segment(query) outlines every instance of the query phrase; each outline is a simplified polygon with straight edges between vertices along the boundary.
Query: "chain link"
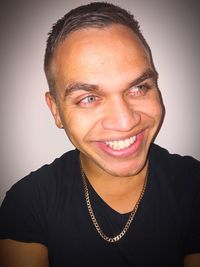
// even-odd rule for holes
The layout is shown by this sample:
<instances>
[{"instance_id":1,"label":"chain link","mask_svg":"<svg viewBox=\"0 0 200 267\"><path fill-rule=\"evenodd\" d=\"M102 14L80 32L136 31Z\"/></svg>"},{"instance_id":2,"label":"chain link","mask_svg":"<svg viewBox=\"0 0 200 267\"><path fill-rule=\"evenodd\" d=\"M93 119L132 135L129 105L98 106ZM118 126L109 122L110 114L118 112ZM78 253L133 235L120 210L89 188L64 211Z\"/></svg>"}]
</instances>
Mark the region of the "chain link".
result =
<instances>
[{"instance_id":1,"label":"chain link","mask_svg":"<svg viewBox=\"0 0 200 267\"><path fill-rule=\"evenodd\" d=\"M130 214L128 219L124 227L121 232L117 235L113 237L109 237L105 235L101 229L100 225L98 223L93 210L90 200L89 193L87 185L87 177L85 174L81 164L80 163L81 174L83 182L84 192L86 203L91 219L99 235L106 241L112 243L119 241L126 233L128 230L131 224L138 209L140 203L142 199L146 188L148 173L146 175L143 187L139 198L134 208Z\"/></svg>"}]
</instances>

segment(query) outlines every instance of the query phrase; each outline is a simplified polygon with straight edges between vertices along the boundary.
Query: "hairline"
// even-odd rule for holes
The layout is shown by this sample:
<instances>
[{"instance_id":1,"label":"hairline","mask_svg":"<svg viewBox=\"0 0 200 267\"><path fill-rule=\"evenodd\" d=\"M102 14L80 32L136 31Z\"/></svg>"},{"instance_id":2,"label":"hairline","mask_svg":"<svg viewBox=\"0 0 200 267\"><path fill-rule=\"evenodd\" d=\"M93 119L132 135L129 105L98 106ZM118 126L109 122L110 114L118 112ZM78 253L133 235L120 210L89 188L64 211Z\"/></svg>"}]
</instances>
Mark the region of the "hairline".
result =
<instances>
[{"instance_id":1,"label":"hairline","mask_svg":"<svg viewBox=\"0 0 200 267\"><path fill-rule=\"evenodd\" d=\"M149 55L151 58L151 51L149 46L142 34L138 32L128 25L124 23L111 21L103 24L102 22L102 25L98 24L88 25L82 25L77 28L72 29L67 33L63 35L58 36L54 44L51 49L51 55L48 60L45 64L44 67L49 86L49 90L53 97L56 98L55 77L53 73L52 67L52 63L56 49L72 34L75 32L80 31L86 29L97 29L102 30L113 26L114 25L120 25L125 27L132 31L137 37L139 39Z\"/></svg>"}]
</instances>

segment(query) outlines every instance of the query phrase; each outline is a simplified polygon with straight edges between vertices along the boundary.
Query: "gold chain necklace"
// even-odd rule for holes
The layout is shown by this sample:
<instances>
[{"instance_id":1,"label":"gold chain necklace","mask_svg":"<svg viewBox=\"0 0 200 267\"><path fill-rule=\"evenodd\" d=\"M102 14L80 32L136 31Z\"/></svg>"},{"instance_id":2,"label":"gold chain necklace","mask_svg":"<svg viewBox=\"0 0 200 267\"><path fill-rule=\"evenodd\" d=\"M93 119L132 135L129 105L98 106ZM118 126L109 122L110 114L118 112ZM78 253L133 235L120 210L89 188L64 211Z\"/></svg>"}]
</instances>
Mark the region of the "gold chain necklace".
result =
<instances>
[{"instance_id":1,"label":"gold chain necklace","mask_svg":"<svg viewBox=\"0 0 200 267\"><path fill-rule=\"evenodd\" d=\"M140 196L134 208L131 212L127 221L124 227L121 232L117 235L113 237L109 237L104 234L101 228L98 223L94 213L93 209L91 205L88 188L87 183L87 177L80 163L81 174L83 182L84 192L86 203L91 219L97 231L102 238L106 241L112 243L119 241L126 233L128 230L131 224L138 209L140 203L143 197L146 187L148 174L146 174L145 180L143 186Z\"/></svg>"}]
</instances>

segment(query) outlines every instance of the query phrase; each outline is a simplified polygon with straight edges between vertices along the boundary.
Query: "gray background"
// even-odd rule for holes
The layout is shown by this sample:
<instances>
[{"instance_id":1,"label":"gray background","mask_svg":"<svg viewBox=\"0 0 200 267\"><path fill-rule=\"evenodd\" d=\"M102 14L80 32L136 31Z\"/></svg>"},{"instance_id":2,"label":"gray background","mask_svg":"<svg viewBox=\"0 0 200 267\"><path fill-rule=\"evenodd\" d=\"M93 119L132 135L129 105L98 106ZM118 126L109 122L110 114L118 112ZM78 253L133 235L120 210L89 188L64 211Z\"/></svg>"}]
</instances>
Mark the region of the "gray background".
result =
<instances>
[{"instance_id":1,"label":"gray background","mask_svg":"<svg viewBox=\"0 0 200 267\"><path fill-rule=\"evenodd\" d=\"M0 203L11 185L24 176L46 163L50 163L54 158L59 156L66 151L73 148L62 130L58 130L54 125L51 115L46 106L44 98L44 94L47 89L47 85L43 71L43 58L47 33L54 22L72 8L80 4L88 3L88 1L71 1L63 0L49 1L45 0L41 1L20 0L12 1L0 1L0 65L0 87L0 112L1 116L0 139ZM199 125L200 109L199 105L200 97L200 66L199 39L200 11L198 1L188 1L137 0L133 1L127 0L121 1L113 0L112 2L130 10L140 22L142 30L151 47L156 67L160 75L159 82L166 108L166 115L164 124L156 142L170 151L182 154L189 154L200 159L200 129Z\"/></svg>"}]
</instances>

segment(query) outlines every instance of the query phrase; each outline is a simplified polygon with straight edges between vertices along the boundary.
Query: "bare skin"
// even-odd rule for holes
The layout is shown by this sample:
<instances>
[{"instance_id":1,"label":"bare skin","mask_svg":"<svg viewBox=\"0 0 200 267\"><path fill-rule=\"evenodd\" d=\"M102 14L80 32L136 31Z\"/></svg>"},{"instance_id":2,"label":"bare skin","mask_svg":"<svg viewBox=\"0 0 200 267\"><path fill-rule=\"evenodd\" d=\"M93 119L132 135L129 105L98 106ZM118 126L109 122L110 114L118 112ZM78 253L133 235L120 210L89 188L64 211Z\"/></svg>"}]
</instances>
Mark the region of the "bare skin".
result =
<instances>
[{"instance_id":1,"label":"bare skin","mask_svg":"<svg viewBox=\"0 0 200 267\"><path fill-rule=\"evenodd\" d=\"M32 243L29 244L8 239L4 240L0 240L0 266L3 267L49 267L48 258L48 252L47 248L40 244ZM196 254L187 255L184 260L184 264L183 267L200 267L200 254L198 253Z\"/></svg>"},{"instance_id":2,"label":"bare skin","mask_svg":"<svg viewBox=\"0 0 200 267\"><path fill-rule=\"evenodd\" d=\"M50 93L46 93L46 101L54 117L56 124L59 128L63 125L68 136L74 145L79 149L83 168L90 182L96 191L108 205L122 214L131 211L134 207L142 190L147 171L147 155L149 147L160 125L162 114L162 106L156 82L156 73L153 68L149 54L135 34L124 26L114 25L104 29L85 29L73 33L57 48L52 66L56 80L56 100ZM129 140L132 136L136 136L138 145L136 149L123 149L119 151L105 148L105 142L119 140Z\"/></svg>"},{"instance_id":3,"label":"bare skin","mask_svg":"<svg viewBox=\"0 0 200 267\"><path fill-rule=\"evenodd\" d=\"M146 178L147 170L147 163L138 177L134 179L131 177L123 179L120 177L113 177L109 179L105 177L103 177L103 181L102 181L102 177L97 175L93 176L88 176L86 172L86 174L91 184L99 196L114 210L120 213L120 214L124 214L132 211L141 194ZM103 182L104 186L102 186L102 182Z\"/></svg>"},{"instance_id":4,"label":"bare skin","mask_svg":"<svg viewBox=\"0 0 200 267\"><path fill-rule=\"evenodd\" d=\"M48 258L48 251L46 247L44 245L36 243L26 243L8 239L4 240L0 240L0 266L3 267L49 267Z\"/></svg>"},{"instance_id":5,"label":"bare skin","mask_svg":"<svg viewBox=\"0 0 200 267\"><path fill-rule=\"evenodd\" d=\"M46 93L46 101L53 115L57 127L64 128L72 143L79 149L83 168L90 182L99 195L115 210L122 214L132 210L141 192L147 172L148 160L147 156L149 147L159 128L162 116L162 107L153 68L148 53L133 32L123 26L115 25L102 30L93 28L72 33L56 50L52 66L56 80L56 100L50 93ZM20 242L12 240L1 240L0 245L0 267L48 267L48 249L41 244ZM137 148L119 151L106 147L105 142L127 140L134 136L137 136ZM200 267L200 254L192 254L185 257L184 267Z\"/></svg>"},{"instance_id":6,"label":"bare skin","mask_svg":"<svg viewBox=\"0 0 200 267\"><path fill-rule=\"evenodd\" d=\"M185 256L184 261L184 267L200 267L200 253L195 253L197 254L192 254Z\"/></svg>"},{"instance_id":7,"label":"bare skin","mask_svg":"<svg viewBox=\"0 0 200 267\"><path fill-rule=\"evenodd\" d=\"M154 77L147 78L144 82L151 84L152 90L148 91L143 98L140 94L132 94L132 88L127 89L127 84L141 75L147 69L153 69L147 52L132 32L120 25L115 25L103 30L91 29L88 31L81 31L73 33L57 50L55 54L53 67L55 72L55 77L59 72L59 78L56 85L56 99L53 98L50 93L46 93L46 100L55 120L56 124L59 128L63 126L68 136L72 142L80 151L83 168L90 182L95 190L108 205L120 213L125 213L132 210L141 192L147 172L147 154L148 148L156 133L160 125L162 114L162 107L159 96ZM121 158L106 154L99 148L98 144L105 141L114 140L121 140L139 133L144 130L144 138L139 151L131 156ZM69 94L64 89L68 83L78 83L89 85L94 84L101 90L86 91L85 89L73 88ZM200 254L192 254L185 257L184 267L197 267L200 261ZM136 87L144 83L136 83ZM78 128L74 127L79 124Z\"/></svg>"},{"instance_id":8,"label":"bare skin","mask_svg":"<svg viewBox=\"0 0 200 267\"><path fill-rule=\"evenodd\" d=\"M16 241L7 239L8 240L0 240L0 266L3 267L49 267L48 258L48 252L47 248L40 244L33 243L29 243L31 244ZM183 267L200 267L200 253L195 253L197 254L193 254L185 256L184 263Z\"/></svg>"}]
</instances>

